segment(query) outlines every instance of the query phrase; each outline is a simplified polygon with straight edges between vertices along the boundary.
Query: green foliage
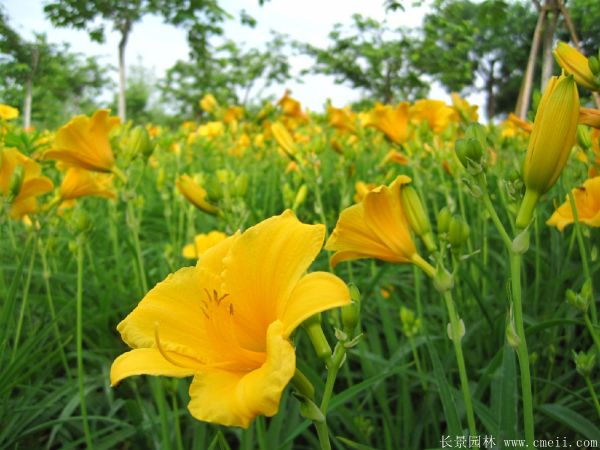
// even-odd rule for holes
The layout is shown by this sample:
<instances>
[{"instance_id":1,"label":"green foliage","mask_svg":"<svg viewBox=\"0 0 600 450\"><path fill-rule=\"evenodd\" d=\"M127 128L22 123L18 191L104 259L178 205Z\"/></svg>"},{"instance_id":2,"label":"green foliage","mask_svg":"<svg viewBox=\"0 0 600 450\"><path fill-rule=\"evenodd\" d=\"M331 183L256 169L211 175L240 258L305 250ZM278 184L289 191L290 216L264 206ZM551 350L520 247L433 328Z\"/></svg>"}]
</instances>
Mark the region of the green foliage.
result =
<instances>
[{"instance_id":1,"label":"green foliage","mask_svg":"<svg viewBox=\"0 0 600 450\"><path fill-rule=\"evenodd\" d=\"M291 68L285 52L287 39L282 35L275 34L264 50L252 49L246 50L229 40L218 46L208 57L200 59L194 58L191 62L179 61L168 71L160 86L163 97L172 109L179 111L184 117L199 117L202 113L198 101L206 94L212 94L221 103L237 104L246 106L251 101L259 103L266 88L275 83L281 83L291 78Z\"/></svg>"},{"instance_id":2,"label":"green foliage","mask_svg":"<svg viewBox=\"0 0 600 450\"><path fill-rule=\"evenodd\" d=\"M415 63L425 71L430 74L450 91L465 92L483 91L486 96L486 112L489 118L499 113L512 111L526 66L533 33L536 21L536 14L528 2L517 1L487 0L480 2L469 0L438 0L435 5L432 12L425 16L422 43L415 55Z\"/></svg>"},{"instance_id":3,"label":"green foliage","mask_svg":"<svg viewBox=\"0 0 600 450\"><path fill-rule=\"evenodd\" d=\"M375 20L355 13L351 29L347 31L342 24L336 24L329 34L330 45L323 49L309 44L296 44L303 52L315 58L315 66L305 72L319 74L332 75L337 83L346 84L363 92L365 96L386 103L404 100L413 100L427 95L428 85L422 78L422 72L412 64L416 52L415 41L408 30L402 28L390 29L385 23L381 24Z\"/></svg>"}]
</instances>

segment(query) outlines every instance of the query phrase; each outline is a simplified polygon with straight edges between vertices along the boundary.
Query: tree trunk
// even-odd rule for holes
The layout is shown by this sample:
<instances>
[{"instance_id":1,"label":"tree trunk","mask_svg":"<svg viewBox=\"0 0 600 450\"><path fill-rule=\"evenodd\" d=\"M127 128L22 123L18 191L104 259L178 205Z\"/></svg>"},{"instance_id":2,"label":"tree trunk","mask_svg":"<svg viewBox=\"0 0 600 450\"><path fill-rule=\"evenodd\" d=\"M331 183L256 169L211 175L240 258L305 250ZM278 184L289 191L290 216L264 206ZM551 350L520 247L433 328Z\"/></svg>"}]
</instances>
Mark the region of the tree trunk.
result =
<instances>
[{"instance_id":1,"label":"tree trunk","mask_svg":"<svg viewBox=\"0 0 600 450\"><path fill-rule=\"evenodd\" d=\"M552 75L553 69L553 48L554 36L557 24L559 11L556 7L552 12L552 18L548 18L544 32L543 45L543 54L541 78L541 88L543 92Z\"/></svg>"},{"instance_id":2,"label":"tree trunk","mask_svg":"<svg viewBox=\"0 0 600 450\"><path fill-rule=\"evenodd\" d=\"M39 61L39 49L33 46L31 48L31 64L30 71L27 77L25 84L25 92L23 110L23 125L24 129L28 129L31 125L32 96L33 82L37 69Z\"/></svg>"},{"instance_id":3,"label":"tree trunk","mask_svg":"<svg viewBox=\"0 0 600 450\"><path fill-rule=\"evenodd\" d=\"M533 38L527 66L524 76L515 110L516 115L522 119L525 119L529 106L533 82L536 58L539 50L541 35L547 12L545 5L540 11Z\"/></svg>"},{"instance_id":4,"label":"tree trunk","mask_svg":"<svg viewBox=\"0 0 600 450\"><path fill-rule=\"evenodd\" d=\"M486 104L486 112L488 120L491 124L492 119L495 114L496 100L494 94L493 88L495 83L494 70L495 61L492 61L490 67L489 74L487 80L485 84L486 88L486 97L487 95Z\"/></svg>"},{"instance_id":5,"label":"tree trunk","mask_svg":"<svg viewBox=\"0 0 600 450\"><path fill-rule=\"evenodd\" d=\"M121 39L118 46L119 54L118 56L119 60L119 84L118 107L118 114L122 123L125 123L126 119L126 101L125 97L126 89L125 55L125 51L130 30L130 25L128 21L121 29Z\"/></svg>"}]
</instances>

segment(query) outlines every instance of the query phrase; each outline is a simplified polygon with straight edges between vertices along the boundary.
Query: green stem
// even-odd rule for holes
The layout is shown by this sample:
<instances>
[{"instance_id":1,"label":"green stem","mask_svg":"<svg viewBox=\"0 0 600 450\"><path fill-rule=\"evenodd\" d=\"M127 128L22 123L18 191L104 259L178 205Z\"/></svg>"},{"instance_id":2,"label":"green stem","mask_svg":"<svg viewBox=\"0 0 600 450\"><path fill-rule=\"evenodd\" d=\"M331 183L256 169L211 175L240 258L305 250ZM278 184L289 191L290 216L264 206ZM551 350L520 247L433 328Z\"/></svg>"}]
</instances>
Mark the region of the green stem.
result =
<instances>
[{"instance_id":1,"label":"green stem","mask_svg":"<svg viewBox=\"0 0 600 450\"><path fill-rule=\"evenodd\" d=\"M469 429L470 436L477 436L476 428L471 396L461 343L462 335L462 327L454 303L451 293L448 290L443 293L443 296L450 319L451 335L458 366L461 385Z\"/></svg>"},{"instance_id":2,"label":"green stem","mask_svg":"<svg viewBox=\"0 0 600 450\"><path fill-rule=\"evenodd\" d=\"M314 422L319 440L321 450L331 450L331 444L329 439L329 435L328 428L326 422Z\"/></svg>"},{"instance_id":3,"label":"green stem","mask_svg":"<svg viewBox=\"0 0 600 450\"><path fill-rule=\"evenodd\" d=\"M572 192L569 190L568 196L574 220L575 233L582 263L584 276L587 282L589 280L591 291L591 310L592 320L595 325L597 322L597 312L595 299L593 293L593 289L591 273L589 266L588 258L581 230L581 226L579 221L577 207Z\"/></svg>"},{"instance_id":4,"label":"green stem","mask_svg":"<svg viewBox=\"0 0 600 450\"><path fill-rule=\"evenodd\" d=\"M266 435L265 425L263 417L258 417L256 421L256 431L259 449L262 450L267 450L268 448L267 444Z\"/></svg>"},{"instance_id":5,"label":"green stem","mask_svg":"<svg viewBox=\"0 0 600 450\"><path fill-rule=\"evenodd\" d=\"M175 434L177 449L180 450L184 450L183 440L181 433L181 426L179 416L179 410L177 398L177 393L174 389L171 394L172 400L172 406L173 414L175 429Z\"/></svg>"},{"instance_id":6,"label":"green stem","mask_svg":"<svg viewBox=\"0 0 600 450\"><path fill-rule=\"evenodd\" d=\"M346 351L344 345L338 343L335 348L332 356L328 364L328 370L326 382L320 407L322 413L325 417L328 406L333 390L333 388L338 371L344 359Z\"/></svg>"},{"instance_id":7,"label":"green stem","mask_svg":"<svg viewBox=\"0 0 600 450\"><path fill-rule=\"evenodd\" d=\"M600 404L594 388L589 376L585 377L586 384L591 395L597 412L599 417L600 417Z\"/></svg>"},{"instance_id":8,"label":"green stem","mask_svg":"<svg viewBox=\"0 0 600 450\"><path fill-rule=\"evenodd\" d=\"M70 370L63 347L61 334L59 328L52 296L50 282L50 274L47 262L45 250L40 239L38 242L38 249L41 257L43 274L44 283L50 316L50 317L58 347L60 351L60 356L68 379L71 377Z\"/></svg>"},{"instance_id":9,"label":"green stem","mask_svg":"<svg viewBox=\"0 0 600 450\"><path fill-rule=\"evenodd\" d=\"M594 326L591 321L588 314L587 311L584 315L584 320L587 328L595 344L598 356L600 357L600 339L594 328Z\"/></svg>"},{"instance_id":10,"label":"green stem","mask_svg":"<svg viewBox=\"0 0 600 450\"><path fill-rule=\"evenodd\" d=\"M77 283L76 306L76 341L77 363L77 371L79 392L80 406L83 423L84 432L86 444L88 449L93 449L90 429L87 414L84 385L83 349L83 327L82 323L83 301L83 278L84 246L83 237L81 234L77 240Z\"/></svg>"},{"instance_id":11,"label":"green stem","mask_svg":"<svg viewBox=\"0 0 600 450\"><path fill-rule=\"evenodd\" d=\"M141 248L139 237L139 227L138 218L136 217L132 200L127 203L127 211L129 218L129 225L134 245L136 260L142 292L144 295L148 290L148 284L146 278L144 263Z\"/></svg>"},{"instance_id":12,"label":"green stem","mask_svg":"<svg viewBox=\"0 0 600 450\"><path fill-rule=\"evenodd\" d=\"M511 279L511 284L514 319L517 335L519 339L517 350L521 379L521 384L525 438L530 449L534 447L534 431L533 406L530 374L529 359L523 320L522 307L521 276L521 255L511 252L510 257Z\"/></svg>"},{"instance_id":13,"label":"green stem","mask_svg":"<svg viewBox=\"0 0 600 450\"><path fill-rule=\"evenodd\" d=\"M36 253L37 239L37 232L34 232L33 238L32 249L28 269L28 271L24 287L23 297L20 310L16 329L14 345L11 357L11 362L14 361L19 344L26 308L27 310L29 289L32 276L33 268L35 260Z\"/></svg>"},{"instance_id":14,"label":"green stem","mask_svg":"<svg viewBox=\"0 0 600 450\"><path fill-rule=\"evenodd\" d=\"M483 192L482 198L484 205L501 237L503 242L509 250L512 246L512 242L493 205L489 194L485 180L478 179L479 185Z\"/></svg>"}]
</instances>

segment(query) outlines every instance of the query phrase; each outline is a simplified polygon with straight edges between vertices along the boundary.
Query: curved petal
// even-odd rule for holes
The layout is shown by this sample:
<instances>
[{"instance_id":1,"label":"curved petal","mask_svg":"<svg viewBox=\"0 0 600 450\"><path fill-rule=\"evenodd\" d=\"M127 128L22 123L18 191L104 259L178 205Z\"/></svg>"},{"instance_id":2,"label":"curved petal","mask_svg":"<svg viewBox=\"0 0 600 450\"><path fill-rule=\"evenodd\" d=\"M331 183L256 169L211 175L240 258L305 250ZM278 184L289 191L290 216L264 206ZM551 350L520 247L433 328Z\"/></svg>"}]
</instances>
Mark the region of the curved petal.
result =
<instances>
[{"instance_id":1,"label":"curved petal","mask_svg":"<svg viewBox=\"0 0 600 450\"><path fill-rule=\"evenodd\" d=\"M399 257L400 261L409 262L410 258L416 251L415 245L410 235L409 226L401 204L400 193L401 185L410 182L410 178L403 176L399 176L389 187L382 186L368 193L363 201L364 207L364 213L367 224L394 253Z\"/></svg>"},{"instance_id":2,"label":"curved petal","mask_svg":"<svg viewBox=\"0 0 600 450\"><path fill-rule=\"evenodd\" d=\"M219 289L219 279L205 270L195 267L185 267L172 274L149 291L138 305L117 327L124 341L132 348L147 348L156 346L156 339L157 327L162 347L166 350L175 352L205 361L211 361L209 350L213 347L213 343L204 326L206 319L203 301L208 298L205 289L210 293Z\"/></svg>"},{"instance_id":3,"label":"curved petal","mask_svg":"<svg viewBox=\"0 0 600 450\"><path fill-rule=\"evenodd\" d=\"M284 326L283 335L287 337L305 320L315 314L329 309L346 305L351 303L350 294L347 285L338 277L326 272L314 272L305 276L298 282L291 295L280 314L280 318Z\"/></svg>"},{"instance_id":4,"label":"curved petal","mask_svg":"<svg viewBox=\"0 0 600 450\"><path fill-rule=\"evenodd\" d=\"M334 268L339 262L347 260L363 258L375 258L393 262L399 262L398 257L372 229L367 225L365 216L363 203L359 203L344 210L341 214L334 230L328 240L325 246L326 250L336 251L330 261Z\"/></svg>"},{"instance_id":5,"label":"curved petal","mask_svg":"<svg viewBox=\"0 0 600 450\"><path fill-rule=\"evenodd\" d=\"M160 375L176 377L185 377L193 375L197 370L191 367L184 367L176 365L169 361L155 348L145 348L141 349L136 349L125 353L116 358L111 367L110 374L110 382L113 387L125 378L136 375Z\"/></svg>"},{"instance_id":6,"label":"curved petal","mask_svg":"<svg viewBox=\"0 0 600 450\"><path fill-rule=\"evenodd\" d=\"M270 325L267 334L267 356L263 365L257 369L249 372L237 372L214 369L204 370L196 374L190 388L190 394L191 400L188 406L189 411L196 419L228 426L237 426L247 428L255 417L259 415L272 416L277 413L282 392L294 374L295 368L295 352L289 341L282 336L283 325L279 320Z\"/></svg>"},{"instance_id":7,"label":"curved petal","mask_svg":"<svg viewBox=\"0 0 600 450\"><path fill-rule=\"evenodd\" d=\"M226 260L223 275L225 292L231 295L235 308L234 320L240 342L245 348L255 351L264 351L266 331L270 323L276 320L279 303L288 299L297 282L315 258L320 250L324 239L325 229L324 225L309 225L301 223L289 209L279 216L272 217L245 231L232 246Z\"/></svg>"}]
</instances>

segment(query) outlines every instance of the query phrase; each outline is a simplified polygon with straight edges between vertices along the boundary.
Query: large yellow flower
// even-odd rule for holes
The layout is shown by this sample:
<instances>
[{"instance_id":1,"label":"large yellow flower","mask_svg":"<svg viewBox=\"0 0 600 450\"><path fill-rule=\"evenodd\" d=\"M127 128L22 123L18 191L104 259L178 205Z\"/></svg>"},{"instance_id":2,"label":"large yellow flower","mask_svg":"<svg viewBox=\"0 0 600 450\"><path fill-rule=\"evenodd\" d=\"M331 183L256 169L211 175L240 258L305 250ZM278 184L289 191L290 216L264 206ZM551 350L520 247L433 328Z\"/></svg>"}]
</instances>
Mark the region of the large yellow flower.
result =
<instances>
[{"instance_id":1,"label":"large yellow flower","mask_svg":"<svg viewBox=\"0 0 600 450\"><path fill-rule=\"evenodd\" d=\"M206 200L207 194L206 190L195 182L189 175L181 175L176 181L176 185L179 190L186 199L200 210L210 214L217 214L219 210L217 207L211 204Z\"/></svg>"},{"instance_id":2,"label":"large yellow flower","mask_svg":"<svg viewBox=\"0 0 600 450\"><path fill-rule=\"evenodd\" d=\"M16 148L6 148L0 151L0 193L10 201L10 206L9 215L16 220L27 214L33 213L37 211L37 202L36 197L52 190L53 184L49 178L40 175L41 171L39 164L21 153Z\"/></svg>"},{"instance_id":3,"label":"large yellow flower","mask_svg":"<svg viewBox=\"0 0 600 450\"><path fill-rule=\"evenodd\" d=\"M5 104L0 104L0 119L9 120L16 118L19 116L19 111L15 108Z\"/></svg>"},{"instance_id":4,"label":"large yellow flower","mask_svg":"<svg viewBox=\"0 0 600 450\"><path fill-rule=\"evenodd\" d=\"M277 413L280 397L295 371L295 351L289 340L291 333L305 320L316 313L350 303L348 287L338 278L326 272L304 273L321 249L325 233L324 225L302 225L289 209L281 215L270 218L242 233L237 233L208 250L196 266L181 269L153 288L138 305L118 326L122 338L133 350L118 357L111 367L111 384L115 385L126 377L143 374L181 377L194 376L190 389L189 411L196 419L230 426L247 427L257 415L271 416Z\"/></svg>"},{"instance_id":5,"label":"large yellow flower","mask_svg":"<svg viewBox=\"0 0 600 450\"><path fill-rule=\"evenodd\" d=\"M596 177L591 179L586 180L583 185L572 190L579 222L586 224L592 227L600 227L600 177ZM568 225L574 222L573 211L568 195L565 203L558 207L551 217L547 222L547 225L556 226L561 232Z\"/></svg>"},{"instance_id":6,"label":"large yellow flower","mask_svg":"<svg viewBox=\"0 0 600 450\"><path fill-rule=\"evenodd\" d=\"M410 227L401 202L400 192L403 185L408 183L412 180L406 176L399 176L388 186L380 186L366 193L362 201L342 211L335 228L327 242L325 248L335 252L331 259L331 264L335 267L339 262L364 258L374 258L395 263L413 263L421 265L422 259L418 254L410 232Z\"/></svg>"},{"instance_id":7,"label":"large yellow flower","mask_svg":"<svg viewBox=\"0 0 600 450\"><path fill-rule=\"evenodd\" d=\"M403 102L393 108L389 105L385 105L377 103L373 109L368 114L363 122L363 126L368 127L373 127L384 133L388 139L397 144L402 144L408 139L409 107L409 103Z\"/></svg>"},{"instance_id":8,"label":"large yellow flower","mask_svg":"<svg viewBox=\"0 0 600 450\"><path fill-rule=\"evenodd\" d=\"M327 109L328 120L330 125L341 131L354 132L356 127L356 115L351 111L349 107L346 107L342 109L333 107L334 106L328 106Z\"/></svg>"},{"instance_id":9,"label":"large yellow flower","mask_svg":"<svg viewBox=\"0 0 600 450\"><path fill-rule=\"evenodd\" d=\"M58 130L53 147L44 153L44 158L61 161L70 166L74 166L89 170L101 172L112 172L114 165L114 158L108 136L111 129L119 124L119 117L110 117L110 110L97 110L91 118L83 115L77 116Z\"/></svg>"}]
</instances>

